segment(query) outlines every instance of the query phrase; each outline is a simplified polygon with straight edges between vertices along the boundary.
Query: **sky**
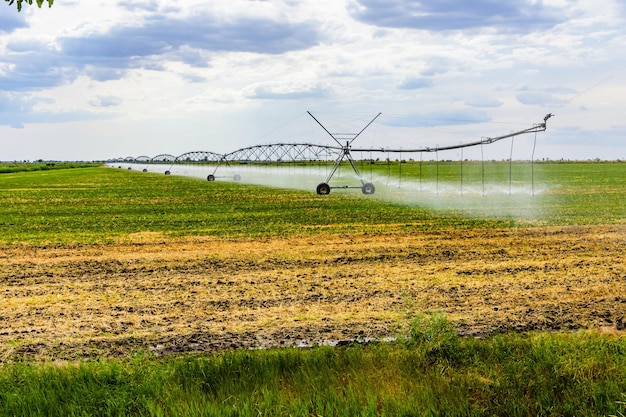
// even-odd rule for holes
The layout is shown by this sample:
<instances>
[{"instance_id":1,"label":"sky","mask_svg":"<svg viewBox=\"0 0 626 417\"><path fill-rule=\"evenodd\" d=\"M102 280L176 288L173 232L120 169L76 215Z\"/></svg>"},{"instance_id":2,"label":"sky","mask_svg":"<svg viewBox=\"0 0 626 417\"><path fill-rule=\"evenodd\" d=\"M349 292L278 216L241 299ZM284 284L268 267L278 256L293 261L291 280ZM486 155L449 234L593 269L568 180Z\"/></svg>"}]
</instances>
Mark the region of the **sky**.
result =
<instances>
[{"instance_id":1,"label":"sky","mask_svg":"<svg viewBox=\"0 0 626 417\"><path fill-rule=\"evenodd\" d=\"M308 114L314 115L331 133L357 133L380 112L380 116L354 141L353 146L404 149L453 145L522 130L541 122L547 113L554 113L544 133L518 136L514 140L488 149L492 158L537 159L626 159L626 4L621 0L282 0L180 0L95 1L56 0L52 8L26 5L19 14L14 5L0 4L0 160L96 160L204 151L226 153L248 146L284 142L334 144L333 139ZM466 149L463 158L476 158L476 150ZM460 158L459 150L440 157Z\"/></svg>"}]
</instances>

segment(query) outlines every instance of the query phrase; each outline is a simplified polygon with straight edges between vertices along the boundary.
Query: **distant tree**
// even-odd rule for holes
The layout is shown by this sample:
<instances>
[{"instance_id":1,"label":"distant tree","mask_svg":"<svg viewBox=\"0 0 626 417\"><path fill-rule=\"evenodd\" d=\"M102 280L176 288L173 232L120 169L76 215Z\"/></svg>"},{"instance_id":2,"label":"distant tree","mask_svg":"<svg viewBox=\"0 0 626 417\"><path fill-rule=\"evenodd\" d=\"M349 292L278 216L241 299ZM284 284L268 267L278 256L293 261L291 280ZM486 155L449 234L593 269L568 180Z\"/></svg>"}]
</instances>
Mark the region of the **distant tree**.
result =
<instances>
[{"instance_id":1,"label":"distant tree","mask_svg":"<svg viewBox=\"0 0 626 417\"><path fill-rule=\"evenodd\" d=\"M26 3L30 5L34 4L33 3L33 0L4 0L10 4L8 5L12 5L15 3L17 4L17 8L18 12L21 11L22 7L22 3ZM36 0L36 4L40 9L44 1L48 3L49 7L52 7L54 0Z\"/></svg>"}]
</instances>

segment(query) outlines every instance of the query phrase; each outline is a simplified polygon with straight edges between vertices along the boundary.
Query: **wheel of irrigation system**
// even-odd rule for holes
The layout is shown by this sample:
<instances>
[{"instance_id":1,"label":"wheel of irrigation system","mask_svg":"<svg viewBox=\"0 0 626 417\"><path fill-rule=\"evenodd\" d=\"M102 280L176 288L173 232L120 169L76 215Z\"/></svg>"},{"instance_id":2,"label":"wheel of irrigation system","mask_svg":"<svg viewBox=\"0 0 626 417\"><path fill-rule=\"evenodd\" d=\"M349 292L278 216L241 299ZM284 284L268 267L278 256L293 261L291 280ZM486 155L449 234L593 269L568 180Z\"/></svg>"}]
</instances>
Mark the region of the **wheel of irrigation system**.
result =
<instances>
[{"instance_id":1,"label":"wheel of irrigation system","mask_svg":"<svg viewBox=\"0 0 626 417\"><path fill-rule=\"evenodd\" d=\"M148 173L148 170L144 168L142 172L146 173L147 171Z\"/></svg>"},{"instance_id":2,"label":"wheel of irrigation system","mask_svg":"<svg viewBox=\"0 0 626 417\"><path fill-rule=\"evenodd\" d=\"M215 181L215 176L213 174L209 174L207 177L207 179L210 183L211 182Z\"/></svg>"},{"instance_id":3,"label":"wheel of irrigation system","mask_svg":"<svg viewBox=\"0 0 626 417\"><path fill-rule=\"evenodd\" d=\"M241 179L241 175L237 174L236 173L233 177L234 181L240 181Z\"/></svg>"},{"instance_id":4,"label":"wheel of irrigation system","mask_svg":"<svg viewBox=\"0 0 626 417\"><path fill-rule=\"evenodd\" d=\"M374 194L375 190L373 183L364 183L362 187L362 193L367 195Z\"/></svg>"},{"instance_id":5,"label":"wheel of irrigation system","mask_svg":"<svg viewBox=\"0 0 626 417\"><path fill-rule=\"evenodd\" d=\"M171 174L169 170L166 170L165 173L165 175L170 175Z\"/></svg>"},{"instance_id":6,"label":"wheel of irrigation system","mask_svg":"<svg viewBox=\"0 0 626 417\"><path fill-rule=\"evenodd\" d=\"M329 194L331 190L329 185L326 183L320 183L317 187L316 191L318 195L327 195Z\"/></svg>"}]
</instances>

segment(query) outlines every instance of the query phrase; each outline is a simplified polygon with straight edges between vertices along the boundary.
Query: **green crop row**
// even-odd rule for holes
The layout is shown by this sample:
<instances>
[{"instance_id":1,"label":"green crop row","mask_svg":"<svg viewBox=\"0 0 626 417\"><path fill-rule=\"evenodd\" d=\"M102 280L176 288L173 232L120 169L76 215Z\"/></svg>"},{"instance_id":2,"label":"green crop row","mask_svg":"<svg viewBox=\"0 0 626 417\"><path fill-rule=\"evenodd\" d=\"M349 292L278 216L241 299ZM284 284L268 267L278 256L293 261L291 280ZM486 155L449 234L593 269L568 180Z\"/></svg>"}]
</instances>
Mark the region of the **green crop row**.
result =
<instances>
[{"instance_id":1,"label":"green crop row","mask_svg":"<svg viewBox=\"0 0 626 417\"><path fill-rule=\"evenodd\" d=\"M251 237L322 232L369 231L388 228L388 224L424 224L428 227L438 224L440 215L431 210L386 203L361 197L356 193L339 193L321 198L313 192L270 188L219 181L211 183L197 179L104 168L7 174L0 177L0 227L3 231L0 239L6 243L16 242L71 243L112 241L128 234L147 231L175 235L210 235L224 237ZM444 222L467 223L467 220L449 218Z\"/></svg>"},{"instance_id":2,"label":"green crop row","mask_svg":"<svg viewBox=\"0 0 626 417\"><path fill-rule=\"evenodd\" d=\"M433 165L406 163L401 177L391 175L386 187L378 186L375 196L364 196L357 190L334 190L329 196L317 196L313 190L308 191L265 187L222 181L209 182L185 177L106 168L92 168L13 173L0 175L0 242L60 243L109 242L132 233L153 232L171 235L209 235L227 237L250 237L292 235L314 233L372 232L403 228L416 229L484 227L506 227L522 225L621 224L626 218L626 164L608 163L535 164L536 187L544 189L533 196L526 187L522 194L508 194L508 164L496 164L488 169L504 169L501 192L481 194L482 181L471 181L466 177L463 184L451 174L439 184L433 174ZM380 166L378 183L383 183L385 166ZM527 170L528 166L515 164L518 170ZM443 189L454 184L452 193ZM488 179L493 183L494 173Z\"/></svg>"}]
</instances>

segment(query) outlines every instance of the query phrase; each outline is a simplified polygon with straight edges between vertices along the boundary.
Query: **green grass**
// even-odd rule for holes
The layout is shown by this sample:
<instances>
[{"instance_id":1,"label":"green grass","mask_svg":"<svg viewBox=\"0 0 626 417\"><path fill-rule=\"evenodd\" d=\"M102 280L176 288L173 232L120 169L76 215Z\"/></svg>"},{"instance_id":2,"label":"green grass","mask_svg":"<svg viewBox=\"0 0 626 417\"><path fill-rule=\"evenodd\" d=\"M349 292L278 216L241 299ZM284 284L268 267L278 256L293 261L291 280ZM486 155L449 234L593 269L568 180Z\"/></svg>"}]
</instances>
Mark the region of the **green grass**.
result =
<instances>
[{"instance_id":1,"label":"green grass","mask_svg":"<svg viewBox=\"0 0 626 417\"><path fill-rule=\"evenodd\" d=\"M311 191L268 188L229 182L209 182L196 179L105 168L91 168L0 174L0 242L61 243L109 242L132 233L155 232L174 236L209 235L224 237L257 237L316 233L373 232L402 228L413 229L432 229L486 227L508 227L524 225L620 224L626 219L626 163L553 163L535 165L537 183L548 189L540 195L515 196L504 193L486 196L451 194L435 195L411 191L388 200L364 196L356 190L339 190L321 198ZM418 163L403 164L403 181L434 181L432 163L422 167L421 178ZM491 164L489 170L505 170L498 175L490 172L490 181L507 183L509 164ZM442 164L439 171L449 170L447 183L460 183L458 163ZM464 169L465 185L469 186L469 167L467 162ZM528 164L514 164L515 170L529 170ZM387 167L382 165L374 167L383 175Z\"/></svg>"},{"instance_id":2,"label":"green grass","mask_svg":"<svg viewBox=\"0 0 626 417\"><path fill-rule=\"evenodd\" d=\"M455 192L437 196L437 208L464 208L461 214L479 217L485 212L484 207L488 204L497 208L488 217L511 218L508 214L513 213L514 220L535 220L527 223L562 225L623 224L626 218L626 162L543 162L532 165L527 162L488 162L484 164L477 162L422 162L401 163L396 162L389 167L380 162L373 170L385 173L394 182L400 178L406 183L411 181L429 185L437 184L440 189L451 189ZM366 177L371 174L365 164L362 169ZM523 215L525 211L530 212L528 216Z\"/></svg>"},{"instance_id":3,"label":"green grass","mask_svg":"<svg viewBox=\"0 0 626 417\"><path fill-rule=\"evenodd\" d=\"M411 339L405 342L345 346L339 348L287 349L264 351L234 351L208 356L172 356L160 358L142 354L127 360L38 365L16 363L0 368L0 415L57 416L125 416L165 416L174 415L197 416L295 416L328 415L332 416L427 415L470 416L495 415L518 416L596 416L623 413L626 388L626 339L587 334L571 335L498 335L485 340L458 338L441 317L434 316L420 322Z\"/></svg>"},{"instance_id":4,"label":"green grass","mask_svg":"<svg viewBox=\"0 0 626 417\"><path fill-rule=\"evenodd\" d=\"M0 177L0 227L3 231L0 239L6 243L25 242L61 243L106 242L137 232L159 232L171 235L213 235L223 237L252 237L321 232L371 231L388 228L390 224L417 224L431 227L440 222L441 215L431 210L384 203L360 197L357 193L339 193L321 198L313 192L269 188L226 182L209 182L195 179L102 168L7 174ZM443 222L457 224L474 224L475 220L448 218Z\"/></svg>"},{"instance_id":5,"label":"green grass","mask_svg":"<svg viewBox=\"0 0 626 417\"><path fill-rule=\"evenodd\" d=\"M0 162L0 174L20 172L45 171L60 169L64 169L81 168L99 166L95 163L73 162L42 162L22 163L16 162L12 163L8 162Z\"/></svg>"},{"instance_id":6,"label":"green grass","mask_svg":"<svg viewBox=\"0 0 626 417\"><path fill-rule=\"evenodd\" d=\"M183 415L187 416L288 415L299 416L322 415L344 416L363 415L446 415L450 416L495 415L519 416L536 415L590 416L626 414L626 338L588 333L566 334L518 334L496 335L483 340L459 337L442 316L416 317L408 341L330 348L224 352L218 355L157 357L139 352L133 358L61 364L15 363L0 365L0 415L65 416ZM334 192L322 198L312 192L269 188L93 167L89 168L0 174L0 240L1 244L106 243L139 232L158 232L173 236L207 235L248 238L315 233L372 232L400 229L433 229L487 227L513 227L530 223L510 216L476 217L452 204L441 209L416 202L405 204L366 197L357 192ZM626 217L626 163L547 163L535 165L537 182L547 188L533 204L543 215L541 225L623 224ZM460 183L458 164L441 164L438 174L432 164L423 166L403 163L403 179ZM492 164L491 181L507 184L508 164ZM476 166L465 165L463 179L476 184ZM528 165L513 165L517 175L526 178ZM384 175L386 166L372 167ZM508 195L496 197L507 202Z\"/></svg>"}]
</instances>

